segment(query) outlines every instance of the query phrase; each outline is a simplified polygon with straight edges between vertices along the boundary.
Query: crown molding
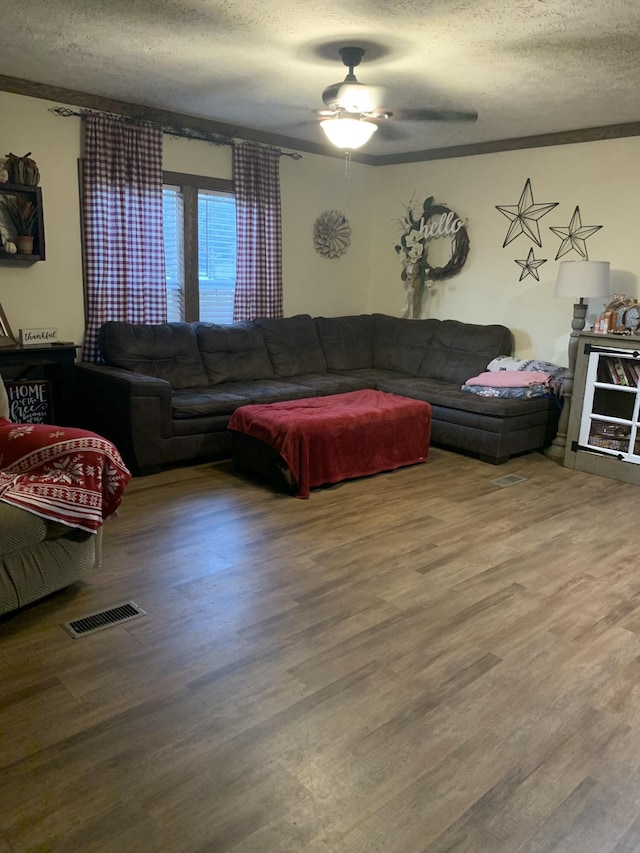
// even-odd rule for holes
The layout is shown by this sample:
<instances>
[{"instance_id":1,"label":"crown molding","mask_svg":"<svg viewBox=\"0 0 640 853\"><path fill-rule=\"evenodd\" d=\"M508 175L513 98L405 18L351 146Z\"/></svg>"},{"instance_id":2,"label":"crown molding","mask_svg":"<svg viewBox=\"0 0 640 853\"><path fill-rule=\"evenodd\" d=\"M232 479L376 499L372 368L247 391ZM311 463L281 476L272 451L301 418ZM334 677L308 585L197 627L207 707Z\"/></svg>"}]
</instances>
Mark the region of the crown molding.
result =
<instances>
[{"instance_id":1,"label":"crown molding","mask_svg":"<svg viewBox=\"0 0 640 853\"><path fill-rule=\"evenodd\" d=\"M640 136L640 121L631 123L611 125L499 140L442 148L437 148L399 154L381 155L375 158L374 165L379 166L438 160L526 149L596 141L636 136Z\"/></svg>"},{"instance_id":2,"label":"crown molding","mask_svg":"<svg viewBox=\"0 0 640 853\"><path fill-rule=\"evenodd\" d=\"M238 139L324 156L344 158L344 153L331 146L302 140L190 115L172 112L142 105L27 80L0 75L0 91L56 102L66 105L138 119L160 125L174 125L215 134L229 138L229 140ZM353 161L372 165L376 159L372 155L354 152L352 157Z\"/></svg>"},{"instance_id":3,"label":"crown molding","mask_svg":"<svg viewBox=\"0 0 640 853\"><path fill-rule=\"evenodd\" d=\"M231 139L239 139L322 156L344 158L344 153L330 146L266 132L195 116L178 113L22 79L0 75L0 91L62 103L66 105L136 118L160 125L174 125L215 134ZM352 153L352 161L375 166L398 165L526 149L640 136L640 121L499 140L388 155L373 155L357 151Z\"/></svg>"}]
</instances>

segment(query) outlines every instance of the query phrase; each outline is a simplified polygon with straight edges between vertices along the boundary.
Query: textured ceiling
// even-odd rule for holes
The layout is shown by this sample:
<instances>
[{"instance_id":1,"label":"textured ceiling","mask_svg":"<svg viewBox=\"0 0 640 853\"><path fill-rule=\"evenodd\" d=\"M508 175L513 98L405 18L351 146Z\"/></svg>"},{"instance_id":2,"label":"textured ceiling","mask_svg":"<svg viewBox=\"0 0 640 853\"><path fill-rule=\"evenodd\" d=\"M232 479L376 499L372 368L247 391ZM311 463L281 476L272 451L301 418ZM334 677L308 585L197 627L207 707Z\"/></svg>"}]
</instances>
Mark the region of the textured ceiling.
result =
<instances>
[{"instance_id":1,"label":"textured ceiling","mask_svg":"<svg viewBox=\"0 0 640 853\"><path fill-rule=\"evenodd\" d=\"M633 0L434 0L427 4L397 0L362 0L313 2L292 0L67 0L25 0L13 6L0 31L0 74L243 126L296 139L324 142L312 110L322 108L321 92L329 84L342 80L346 73L336 49L353 43L368 50L356 73L361 82L386 86L385 105L389 108L442 107L477 110L480 119L474 124L390 121L365 148L372 155L394 154L636 121L640 120L640 5Z\"/></svg>"}]
</instances>

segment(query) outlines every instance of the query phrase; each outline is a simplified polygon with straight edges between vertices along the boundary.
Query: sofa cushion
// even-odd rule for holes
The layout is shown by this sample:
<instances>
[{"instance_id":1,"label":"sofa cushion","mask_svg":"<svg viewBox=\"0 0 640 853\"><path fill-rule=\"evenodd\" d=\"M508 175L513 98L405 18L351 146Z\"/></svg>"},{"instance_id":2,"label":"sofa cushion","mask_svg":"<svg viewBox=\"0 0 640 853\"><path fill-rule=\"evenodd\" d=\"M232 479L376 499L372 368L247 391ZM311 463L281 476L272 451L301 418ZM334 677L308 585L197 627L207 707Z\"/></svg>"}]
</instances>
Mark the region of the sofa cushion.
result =
<instances>
[{"instance_id":1,"label":"sofa cushion","mask_svg":"<svg viewBox=\"0 0 640 853\"><path fill-rule=\"evenodd\" d=\"M549 397L527 399L484 397L464 392L457 383L417 377L398 377L380 385L379 390L426 401L434 406L465 412L472 421L474 415L486 416L500 420L529 416L537 412L548 412L550 405ZM557 406L557 401L553 400L552 404Z\"/></svg>"},{"instance_id":2,"label":"sofa cushion","mask_svg":"<svg viewBox=\"0 0 640 853\"><path fill-rule=\"evenodd\" d=\"M308 396L310 397L344 393L357 390L363 390L370 387L368 382L346 373L339 373L335 372L328 374L300 374L295 377L296 383L307 386L309 391Z\"/></svg>"},{"instance_id":3,"label":"sofa cushion","mask_svg":"<svg viewBox=\"0 0 640 853\"><path fill-rule=\"evenodd\" d=\"M259 380L229 383L223 387L230 393L241 395L247 398L250 403L266 403L299 399L316 396L310 387L297 381L297 377L291 380L282 377L269 380Z\"/></svg>"},{"instance_id":4,"label":"sofa cushion","mask_svg":"<svg viewBox=\"0 0 640 853\"><path fill-rule=\"evenodd\" d=\"M177 420L189 418L209 416L230 415L240 406L256 403L269 403L324 395L341 391L354 390L352 383L336 381L341 386L316 388L298 381L297 376L295 381L273 379L269 380L265 379L231 382L212 387L186 389L172 393L172 419ZM335 378L330 376L325 376L329 383Z\"/></svg>"},{"instance_id":5,"label":"sofa cushion","mask_svg":"<svg viewBox=\"0 0 640 853\"><path fill-rule=\"evenodd\" d=\"M386 370L397 370L405 374L416 375L441 321L435 319L413 320L378 314L374 314L373 354L373 367Z\"/></svg>"},{"instance_id":6,"label":"sofa cushion","mask_svg":"<svg viewBox=\"0 0 640 853\"><path fill-rule=\"evenodd\" d=\"M209 384L214 385L222 382L272 378L274 373L261 330L249 322L224 325L205 323L195 323L195 328L202 361L209 380Z\"/></svg>"},{"instance_id":7,"label":"sofa cushion","mask_svg":"<svg viewBox=\"0 0 640 853\"><path fill-rule=\"evenodd\" d=\"M322 317L316 318L316 325L329 370L343 370L369 368L373 367L373 317L369 315L350 316L326 318Z\"/></svg>"},{"instance_id":8,"label":"sofa cushion","mask_svg":"<svg viewBox=\"0 0 640 853\"><path fill-rule=\"evenodd\" d=\"M326 373L327 365L314 321L310 315L297 315L289 318L258 318L252 321L263 333L265 342L276 376L293 376L303 373Z\"/></svg>"},{"instance_id":9,"label":"sofa cushion","mask_svg":"<svg viewBox=\"0 0 640 853\"><path fill-rule=\"evenodd\" d=\"M172 419L197 418L215 415L231 415L240 406L245 405L251 402L251 398L247 396L207 387L205 388L195 388L179 390L172 394Z\"/></svg>"},{"instance_id":10,"label":"sofa cushion","mask_svg":"<svg viewBox=\"0 0 640 853\"><path fill-rule=\"evenodd\" d=\"M363 387L380 390L380 383L390 381L396 378L405 377L410 378L410 375L400 371L379 369L380 368L362 368L360 369L353 369L349 371L336 371L336 375L341 376L345 375L358 380Z\"/></svg>"},{"instance_id":11,"label":"sofa cushion","mask_svg":"<svg viewBox=\"0 0 640 853\"><path fill-rule=\"evenodd\" d=\"M174 390L209 384L201 359L194 325L180 322L152 325L113 321L107 321L99 330L99 344L102 357L107 364L168 381Z\"/></svg>"},{"instance_id":12,"label":"sofa cushion","mask_svg":"<svg viewBox=\"0 0 640 853\"><path fill-rule=\"evenodd\" d=\"M444 320L440 324L417 372L419 376L427 377L455 383L461 385L469 378L485 371L489 362L498 355L509 355L512 349L512 335L509 329L501 325L480 325L465 323L453 320Z\"/></svg>"}]
</instances>

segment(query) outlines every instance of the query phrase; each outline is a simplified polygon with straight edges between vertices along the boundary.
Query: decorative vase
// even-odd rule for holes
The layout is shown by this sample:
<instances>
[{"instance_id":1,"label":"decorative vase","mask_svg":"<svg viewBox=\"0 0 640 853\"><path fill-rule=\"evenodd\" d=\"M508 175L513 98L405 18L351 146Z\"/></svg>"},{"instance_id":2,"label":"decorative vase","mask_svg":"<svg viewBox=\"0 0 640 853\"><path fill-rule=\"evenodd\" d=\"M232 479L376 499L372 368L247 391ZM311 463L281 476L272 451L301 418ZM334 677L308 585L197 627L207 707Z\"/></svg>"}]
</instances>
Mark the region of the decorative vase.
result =
<instances>
[{"instance_id":1,"label":"decorative vase","mask_svg":"<svg viewBox=\"0 0 640 853\"><path fill-rule=\"evenodd\" d=\"M15 242L17 247L18 253L23 254L31 255L33 252L34 237L30 235L23 235L15 237Z\"/></svg>"}]
</instances>

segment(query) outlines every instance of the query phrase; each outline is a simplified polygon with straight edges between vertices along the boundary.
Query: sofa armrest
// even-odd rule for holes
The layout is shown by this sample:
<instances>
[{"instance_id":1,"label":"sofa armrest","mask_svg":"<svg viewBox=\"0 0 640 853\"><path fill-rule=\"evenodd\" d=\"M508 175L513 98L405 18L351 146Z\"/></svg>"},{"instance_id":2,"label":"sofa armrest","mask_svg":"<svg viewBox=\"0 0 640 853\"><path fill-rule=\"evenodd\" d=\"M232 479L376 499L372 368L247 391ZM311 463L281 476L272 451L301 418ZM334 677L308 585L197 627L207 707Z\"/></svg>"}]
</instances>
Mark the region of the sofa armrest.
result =
<instances>
[{"instance_id":1,"label":"sofa armrest","mask_svg":"<svg viewBox=\"0 0 640 853\"><path fill-rule=\"evenodd\" d=\"M172 409L171 386L166 380L110 366L82 362L75 365L76 421L81 425L107 438L115 444L129 467L136 472L157 467L170 461L170 439L172 435Z\"/></svg>"}]
</instances>

